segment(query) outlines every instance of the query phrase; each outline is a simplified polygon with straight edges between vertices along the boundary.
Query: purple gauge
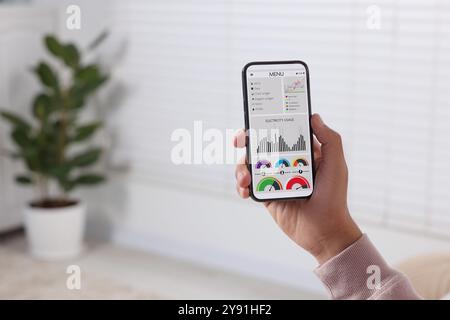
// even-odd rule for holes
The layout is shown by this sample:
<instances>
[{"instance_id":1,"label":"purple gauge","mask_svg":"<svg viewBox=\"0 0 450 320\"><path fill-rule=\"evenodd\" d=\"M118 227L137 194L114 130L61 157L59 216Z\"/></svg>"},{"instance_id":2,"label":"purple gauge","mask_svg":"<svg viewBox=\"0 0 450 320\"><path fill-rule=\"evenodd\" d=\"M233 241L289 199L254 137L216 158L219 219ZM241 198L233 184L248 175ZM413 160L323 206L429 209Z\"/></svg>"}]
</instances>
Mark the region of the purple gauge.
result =
<instances>
[{"instance_id":1,"label":"purple gauge","mask_svg":"<svg viewBox=\"0 0 450 320\"><path fill-rule=\"evenodd\" d=\"M256 169L260 169L269 168L271 167L271 163L267 160L259 160L256 164Z\"/></svg>"}]
</instances>

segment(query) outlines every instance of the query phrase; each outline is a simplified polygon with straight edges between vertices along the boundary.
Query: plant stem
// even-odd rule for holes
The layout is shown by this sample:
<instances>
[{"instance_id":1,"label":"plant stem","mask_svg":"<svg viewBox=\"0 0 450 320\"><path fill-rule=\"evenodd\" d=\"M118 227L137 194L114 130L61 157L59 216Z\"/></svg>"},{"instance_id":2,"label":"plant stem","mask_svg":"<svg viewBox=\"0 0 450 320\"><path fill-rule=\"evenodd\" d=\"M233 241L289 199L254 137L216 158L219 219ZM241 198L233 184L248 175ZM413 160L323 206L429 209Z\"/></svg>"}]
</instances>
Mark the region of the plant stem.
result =
<instances>
[{"instance_id":1,"label":"plant stem","mask_svg":"<svg viewBox=\"0 0 450 320\"><path fill-rule=\"evenodd\" d=\"M67 99L67 94L65 90L61 90L61 96L62 110L60 116L60 126L58 144L58 164L63 165L65 161L65 153L67 138L67 103L66 105ZM64 190L62 190L60 197L64 200L67 196Z\"/></svg>"},{"instance_id":2,"label":"plant stem","mask_svg":"<svg viewBox=\"0 0 450 320\"><path fill-rule=\"evenodd\" d=\"M48 199L49 197L49 187L48 178L46 176L42 176L42 191L45 199Z\"/></svg>"},{"instance_id":3,"label":"plant stem","mask_svg":"<svg viewBox=\"0 0 450 320\"><path fill-rule=\"evenodd\" d=\"M44 175L40 174L36 174L35 177L38 191L39 195L39 198L43 201L49 198L48 179Z\"/></svg>"},{"instance_id":4,"label":"plant stem","mask_svg":"<svg viewBox=\"0 0 450 320\"><path fill-rule=\"evenodd\" d=\"M63 164L65 159L65 152L66 136L67 124L66 103L66 94L64 90L61 92L62 104L62 110L60 116L60 126L58 144L58 160L59 164Z\"/></svg>"}]
</instances>

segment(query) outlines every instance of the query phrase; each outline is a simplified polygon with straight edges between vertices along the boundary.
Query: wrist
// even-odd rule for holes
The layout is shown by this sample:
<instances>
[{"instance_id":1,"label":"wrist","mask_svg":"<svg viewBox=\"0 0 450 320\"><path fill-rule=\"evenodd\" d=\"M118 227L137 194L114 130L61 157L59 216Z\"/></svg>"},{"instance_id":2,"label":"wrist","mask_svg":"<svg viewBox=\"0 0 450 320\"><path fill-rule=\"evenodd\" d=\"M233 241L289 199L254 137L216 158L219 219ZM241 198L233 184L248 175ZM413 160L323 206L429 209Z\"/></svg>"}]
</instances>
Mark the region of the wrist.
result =
<instances>
[{"instance_id":1,"label":"wrist","mask_svg":"<svg viewBox=\"0 0 450 320\"><path fill-rule=\"evenodd\" d=\"M320 265L337 255L345 249L355 242L362 236L362 232L350 216L348 216L349 219L343 223L338 227L336 227L333 233L323 238L320 242L319 250L313 253L314 256Z\"/></svg>"}]
</instances>

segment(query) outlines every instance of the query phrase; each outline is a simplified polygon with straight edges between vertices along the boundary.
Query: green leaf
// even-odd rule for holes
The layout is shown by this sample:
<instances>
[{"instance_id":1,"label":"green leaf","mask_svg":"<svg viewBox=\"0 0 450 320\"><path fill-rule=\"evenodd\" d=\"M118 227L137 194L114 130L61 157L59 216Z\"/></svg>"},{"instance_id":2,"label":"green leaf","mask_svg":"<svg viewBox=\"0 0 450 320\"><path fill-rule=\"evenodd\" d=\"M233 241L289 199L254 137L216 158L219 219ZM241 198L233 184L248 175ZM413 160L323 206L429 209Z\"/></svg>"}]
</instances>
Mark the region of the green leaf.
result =
<instances>
[{"instance_id":1,"label":"green leaf","mask_svg":"<svg viewBox=\"0 0 450 320\"><path fill-rule=\"evenodd\" d=\"M51 35L47 35L44 39L45 44L49 52L53 54L53 55L57 57L61 57L63 56L64 48L62 44L53 36Z\"/></svg>"},{"instance_id":2,"label":"green leaf","mask_svg":"<svg viewBox=\"0 0 450 320\"><path fill-rule=\"evenodd\" d=\"M108 80L108 76L101 73L100 68L96 65L88 65L77 70L74 75L74 83L69 92L71 98L72 108L78 108L82 106L86 100L88 96L94 92Z\"/></svg>"},{"instance_id":3,"label":"green leaf","mask_svg":"<svg viewBox=\"0 0 450 320\"><path fill-rule=\"evenodd\" d=\"M101 73L97 65L89 65L79 70L75 75L76 86L85 94L88 94L96 90L99 86L103 84L108 80L108 76Z\"/></svg>"},{"instance_id":4,"label":"green leaf","mask_svg":"<svg viewBox=\"0 0 450 320\"><path fill-rule=\"evenodd\" d=\"M99 148L94 148L75 156L70 162L70 164L74 166L81 167L88 166L96 162L99 158L101 154L102 150Z\"/></svg>"},{"instance_id":5,"label":"green leaf","mask_svg":"<svg viewBox=\"0 0 450 320\"><path fill-rule=\"evenodd\" d=\"M72 87L69 91L70 97L70 104L71 104L70 108L75 109L82 107L88 96L94 92L108 80L108 76L104 75L100 75L97 77L92 77L91 79L92 74L92 70L86 71L86 74L82 76L84 79L88 79L88 81L80 81L80 78ZM89 76L87 75L89 72Z\"/></svg>"},{"instance_id":6,"label":"green leaf","mask_svg":"<svg viewBox=\"0 0 450 320\"><path fill-rule=\"evenodd\" d=\"M85 100L81 96L79 97L74 97L70 102L70 109L78 109L84 106L85 102Z\"/></svg>"},{"instance_id":7,"label":"green leaf","mask_svg":"<svg viewBox=\"0 0 450 320\"><path fill-rule=\"evenodd\" d=\"M63 44L58 41L55 37L51 35L47 35L44 40L47 48L50 53L59 58L69 67L75 70L78 68L80 61L80 54L76 46L71 43L67 44Z\"/></svg>"},{"instance_id":8,"label":"green leaf","mask_svg":"<svg viewBox=\"0 0 450 320\"><path fill-rule=\"evenodd\" d=\"M51 111L52 107L52 103L51 99L48 95L44 94L39 94L35 99L33 103L33 112L36 118L40 119L44 119L48 116Z\"/></svg>"},{"instance_id":9,"label":"green leaf","mask_svg":"<svg viewBox=\"0 0 450 320\"><path fill-rule=\"evenodd\" d=\"M81 95L71 95L72 97L69 102L69 104L68 108L71 109L75 109L73 110L79 109L84 106L85 102L85 101Z\"/></svg>"},{"instance_id":10,"label":"green leaf","mask_svg":"<svg viewBox=\"0 0 450 320\"><path fill-rule=\"evenodd\" d=\"M81 175L74 180L72 181L76 184L80 184L91 185L100 183L105 181L105 177L103 175L97 174L85 174Z\"/></svg>"},{"instance_id":11,"label":"green leaf","mask_svg":"<svg viewBox=\"0 0 450 320\"><path fill-rule=\"evenodd\" d=\"M26 175L18 175L15 177L15 181L18 183L23 184L32 184L33 182L32 178Z\"/></svg>"},{"instance_id":12,"label":"green leaf","mask_svg":"<svg viewBox=\"0 0 450 320\"><path fill-rule=\"evenodd\" d=\"M96 65L89 65L87 66L82 68L78 70L75 74L75 81L82 84L88 83L96 80L101 77L98 66Z\"/></svg>"},{"instance_id":13,"label":"green leaf","mask_svg":"<svg viewBox=\"0 0 450 320\"><path fill-rule=\"evenodd\" d=\"M73 139L72 137L72 141L78 142L86 139L90 137L94 134L96 130L102 126L102 122L94 122L79 127L76 129Z\"/></svg>"},{"instance_id":14,"label":"green leaf","mask_svg":"<svg viewBox=\"0 0 450 320\"><path fill-rule=\"evenodd\" d=\"M81 92L84 96L88 95L92 93L98 89L108 81L109 77L106 75L101 75L101 76L97 78L92 80L87 83L82 87Z\"/></svg>"},{"instance_id":15,"label":"green leaf","mask_svg":"<svg viewBox=\"0 0 450 320\"><path fill-rule=\"evenodd\" d=\"M48 87L52 88L56 90L58 87L58 79L55 73L47 63L43 62L42 62L35 68L35 72L38 76L41 82Z\"/></svg>"},{"instance_id":16,"label":"green leaf","mask_svg":"<svg viewBox=\"0 0 450 320\"><path fill-rule=\"evenodd\" d=\"M66 65L72 68L72 69L76 69L78 67L80 60L80 56L79 52L77 48L74 44L68 44L64 46L63 51L62 57Z\"/></svg>"},{"instance_id":17,"label":"green leaf","mask_svg":"<svg viewBox=\"0 0 450 320\"><path fill-rule=\"evenodd\" d=\"M33 143L28 134L28 130L22 127L17 127L12 131L11 136L14 142L19 146L23 148L29 147L29 146L33 144Z\"/></svg>"},{"instance_id":18,"label":"green leaf","mask_svg":"<svg viewBox=\"0 0 450 320\"><path fill-rule=\"evenodd\" d=\"M106 180L104 176L99 174L82 174L76 178L72 180L62 179L58 180L59 183L63 189L67 192L71 191L73 189L78 185L92 185L100 183L105 181Z\"/></svg>"},{"instance_id":19,"label":"green leaf","mask_svg":"<svg viewBox=\"0 0 450 320\"><path fill-rule=\"evenodd\" d=\"M63 164L59 165L53 165L45 171L50 175L55 177L58 179L66 179L70 172L72 168L69 164Z\"/></svg>"},{"instance_id":20,"label":"green leaf","mask_svg":"<svg viewBox=\"0 0 450 320\"><path fill-rule=\"evenodd\" d=\"M21 152L17 155L24 159L25 163L30 171L40 171L41 169L42 160L39 156L38 147L37 149L36 144L31 144L28 146L24 147L23 146Z\"/></svg>"},{"instance_id":21,"label":"green leaf","mask_svg":"<svg viewBox=\"0 0 450 320\"><path fill-rule=\"evenodd\" d=\"M31 129L31 126L25 119L18 115L11 112L4 111L3 110L0 114L4 119L8 121L12 124L17 127L21 127L27 130Z\"/></svg>"}]
</instances>

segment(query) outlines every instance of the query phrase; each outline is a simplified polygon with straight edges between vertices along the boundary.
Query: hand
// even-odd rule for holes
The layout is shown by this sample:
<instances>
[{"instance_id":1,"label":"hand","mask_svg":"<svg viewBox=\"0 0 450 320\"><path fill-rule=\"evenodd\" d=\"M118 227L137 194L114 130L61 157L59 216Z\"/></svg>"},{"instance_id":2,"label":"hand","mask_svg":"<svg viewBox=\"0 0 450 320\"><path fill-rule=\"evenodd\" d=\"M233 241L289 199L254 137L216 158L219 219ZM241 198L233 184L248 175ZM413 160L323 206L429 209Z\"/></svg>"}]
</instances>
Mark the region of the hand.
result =
<instances>
[{"instance_id":1,"label":"hand","mask_svg":"<svg viewBox=\"0 0 450 320\"><path fill-rule=\"evenodd\" d=\"M313 131L315 136L313 146L315 173L315 180L314 191L311 197L306 199L269 201L264 203L273 218L279 226L293 241L313 255L317 260L321 264L339 253L361 237L362 233L350 215L347 206L347 196L348 172L344 156L341 138L339 134L326 125L318 114L313 114L311 122ZM244 159L236 166L237 191L242 198L248 198L251 177ZM245 147L245 132L243 130L235 136L234 143L235 147L241 148Z\"/></svg>"}]
</instances>

